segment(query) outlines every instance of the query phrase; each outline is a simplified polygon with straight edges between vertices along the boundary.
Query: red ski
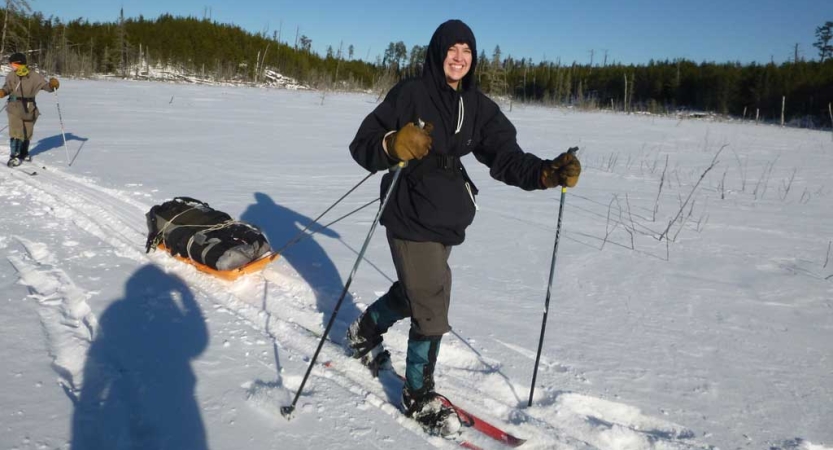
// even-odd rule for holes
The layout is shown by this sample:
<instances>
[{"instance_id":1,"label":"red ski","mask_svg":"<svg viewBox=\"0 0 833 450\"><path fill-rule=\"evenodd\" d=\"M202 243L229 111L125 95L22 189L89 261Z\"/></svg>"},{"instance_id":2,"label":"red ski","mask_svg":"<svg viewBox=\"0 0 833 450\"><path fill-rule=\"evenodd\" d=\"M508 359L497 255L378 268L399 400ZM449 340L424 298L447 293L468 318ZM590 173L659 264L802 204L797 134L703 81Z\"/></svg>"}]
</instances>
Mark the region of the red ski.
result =
<instances>
[{"instance_id":1,"label":"red ski","mask_svg":"<svg viewBox=\"0 0 833 450\"><path fill-rule=\"evenodd\" d=\"M484 420L467 411L461 407L453 403L446 396L438 395L443 404L455 410L464 427L470 427L485 435L506 445L512 447L518 447L526 441L504 431ZM396 372L397 377L405 382L405 378ZM466 448L478 448L476 447L467 447L463 445Z\"/></svg>"},{"instance_id":2,"label":"red ski","mask_svg":"<svg viewBox=\"0 0 833 450\"><path fill-rule=\"evenodd\" d=\"M507 446L513 448L521 446L526 440L517 437L503 430L457 405L452 402L447 398L441 395L440 397L444 404L454 409L460 418L463 427L474 429L478 432ZM457 439L456 441L463 448L471 450L482 450L482 448L471 442ZM320 338L320 334L299 324L293 323L300 328ZM323 367L333 368L333 361L327 361L322 363ZM340 344L335 342L328 337L327 340L329 344L335 345L341 348ZM403 381L406 379L402 376L394 371L389 371L394 375ZM372 375L378 377L378 371Z\"/></svg>"},{"instance_id":3,"label":"red ski","mask_svg":"<svg viewBox=\"0 0 833 450\"><path fill-rule=\"evenodd\" d=\"M500 429L454 404L444 397L441 397L444 404L454 409L465 426L469 426L489 437L505 444L511 447L518 447L526 441L514 436Z\"/></svg>"}]
</instances>

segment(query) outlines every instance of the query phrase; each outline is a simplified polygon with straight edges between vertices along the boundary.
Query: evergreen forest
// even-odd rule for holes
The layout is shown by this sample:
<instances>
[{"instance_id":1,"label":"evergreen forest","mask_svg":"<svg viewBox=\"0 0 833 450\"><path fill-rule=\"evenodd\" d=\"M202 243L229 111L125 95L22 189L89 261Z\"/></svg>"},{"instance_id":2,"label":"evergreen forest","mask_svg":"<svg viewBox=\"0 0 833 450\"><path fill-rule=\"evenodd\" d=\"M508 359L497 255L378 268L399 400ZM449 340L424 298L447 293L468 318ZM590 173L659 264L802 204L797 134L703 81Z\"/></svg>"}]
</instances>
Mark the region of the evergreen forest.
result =
<instances>
[{"instance_id":1,"label":"evergreen forest","mask_svg":"<svg viewBox=\"0 0 833 450\"><path fill-rule=\"evenodd\" d=\"M52 74L76 77L104 75L137 78L147 77L150 67L163 68L204 80L264 83L267 70L279 73L315 89L372 90L382 94L398 80L419 74L426 47L416 45L409 51L403 42L392 42L374 62L357 59L353 46L346 42L328 47L324 55L312 51L312 38L288 30L253 33L239 27L202 18L163 15L153 19L120 17L112 22L103 23L77 19L65 23L7 0L6 9L0 8L0 22L3 28L0 49L3 58L14 52L26 52L30 65ZM769 122L785 121L790 125L817 128L830 126L833 119L833 46L830 41L833 22L826 22L815 30L818 60L797 56L781 63L697 62L683 59L652 61L646 64L593 63L587 64L540 61L503 55L498 46L489 54L480 49L476 74L481 89L488 95L514 101L633 112L670 113L681 111L707 112Z\"/></svg>"}]
</instances>

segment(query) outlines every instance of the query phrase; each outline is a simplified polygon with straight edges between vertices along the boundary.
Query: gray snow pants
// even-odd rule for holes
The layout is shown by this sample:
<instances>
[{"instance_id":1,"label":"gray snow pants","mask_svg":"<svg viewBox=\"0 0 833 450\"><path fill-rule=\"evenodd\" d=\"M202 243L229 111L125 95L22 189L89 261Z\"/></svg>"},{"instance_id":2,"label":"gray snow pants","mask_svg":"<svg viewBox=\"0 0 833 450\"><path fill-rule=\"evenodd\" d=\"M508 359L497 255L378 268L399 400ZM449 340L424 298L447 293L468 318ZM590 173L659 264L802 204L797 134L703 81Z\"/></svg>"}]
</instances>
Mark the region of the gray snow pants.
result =
<instances>
[{"instance_id":1,"label":"gray snow pants","mask_svg":"<svg viewBox=\"0 0 833 450\"><path fill-rule=\"evenodd\" d=\"M451 330L448 319L452 281L450 268L447 264L452 247L434 242L418 242L396 239L388 231L387 236L398 279L407 298L396 297L389 300L398 304L392 306L401 311L410 311L411 323L411 331L426 337L434 337L441 336Z\"/></svg>"}]
</instances>

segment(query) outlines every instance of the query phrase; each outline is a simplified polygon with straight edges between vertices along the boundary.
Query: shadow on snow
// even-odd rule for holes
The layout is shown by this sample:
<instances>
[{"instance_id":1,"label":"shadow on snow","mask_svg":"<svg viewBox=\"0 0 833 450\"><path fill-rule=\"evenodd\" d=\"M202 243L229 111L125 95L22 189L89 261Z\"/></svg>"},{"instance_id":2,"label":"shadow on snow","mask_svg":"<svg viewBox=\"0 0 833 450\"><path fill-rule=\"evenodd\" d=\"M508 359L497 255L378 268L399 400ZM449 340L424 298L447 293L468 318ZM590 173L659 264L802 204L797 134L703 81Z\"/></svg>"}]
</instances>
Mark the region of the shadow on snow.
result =
<instances>
[{"instance_id":1,"label":"shadow on snow","mask_svg":"<svg viewBox=\"0 0 833 450\"><path fill-rule=\"evenodd\" d=\"M133 448L178 449L207 449L205 430L194 391L196 379L189 362L207 348L208 336L205 321L192 293L179 277L165 273L153 265L147 265L135 272L127 282L124 297L111 304L100 317L98 333L90 347L85 364L82 389L73 416L71 449L86 450Z\"/></svg>"},{"instance_id":2,"label":"shadow on snow","mask_svg":"<svg viewBox=\"0 0 833 450\"><path fill-rule=\"evenodd\" d=\"M313 239L305 237L282 251L281 258L290 264L293 268L314 291L317 309L323 314L322 327L326 325L344 288L340 275L333 262L322 247ZM241 220L256 225L261 228L271 244L278 250L292 239L314 220L278 204L269 196L260 192L254 193L255 203L247 208L241 216ZM345 335L347 327L360 313L349 293L347 293L329 335L338 342ZM340 238L339 234L327 228L312 226L310 231L332 238Z\"/></svg>"},{"instance_id":3,"label":"shadow on snow","mask_svg":"<svg viewBox=\"0 0 833 450\"><path fill-rule=\"evenodd\" d=\"M30 151L30 155L33 156L55 149L59 148L64 146L64 140L62 134L59 134L38 140L34 147ZM74 141L81 141L81 148L88 140L88 138L81 137L71 133L65 133L67 143ZM80 146L78 150L80 152Z\"/></svg>"}]
</instances>

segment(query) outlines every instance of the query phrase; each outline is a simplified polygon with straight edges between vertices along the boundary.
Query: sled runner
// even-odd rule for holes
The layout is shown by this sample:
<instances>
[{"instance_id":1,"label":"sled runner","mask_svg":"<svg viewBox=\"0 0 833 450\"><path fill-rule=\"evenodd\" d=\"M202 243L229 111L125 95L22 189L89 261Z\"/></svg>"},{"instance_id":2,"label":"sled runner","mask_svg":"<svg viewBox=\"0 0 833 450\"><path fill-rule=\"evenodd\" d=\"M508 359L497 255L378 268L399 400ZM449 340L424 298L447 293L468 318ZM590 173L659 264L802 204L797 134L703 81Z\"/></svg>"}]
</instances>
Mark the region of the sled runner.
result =
<instances>
[{"instance_id":1,"label":"sled runner","mask_svg":"<svg viewBox=\"0 0 833 450\"><path fill-rule=\"evenodd\" d=\"M232 281L245 274L259 271L280 255L272 250L265 236L258 227L244 222L233 220L228 214L211 208L207 203L188 197L176 197L174 199L155 206L146 214L148 230L146 251L153 249L163 249L179 260L193 266L199 270L225 280Z\"/></svg>"},{"instance_id":2,"label":"sled runner","mask_svg":"<svg viewBox=\"0 0 833 450\"><path fill-rule=\"evenodd\" d=\"M176 259L180 261L193 266L200 271L228 281L233 281L244 275L261 271L270 263L279 257L280 254L271 252L258 259L251 262L243 266L229 270L218 270L185 257L176 254L172 254L169 249L165 247L164 243L160 243L157 248L160 250L168 252Z\"/></svg>"}]
</instances>

